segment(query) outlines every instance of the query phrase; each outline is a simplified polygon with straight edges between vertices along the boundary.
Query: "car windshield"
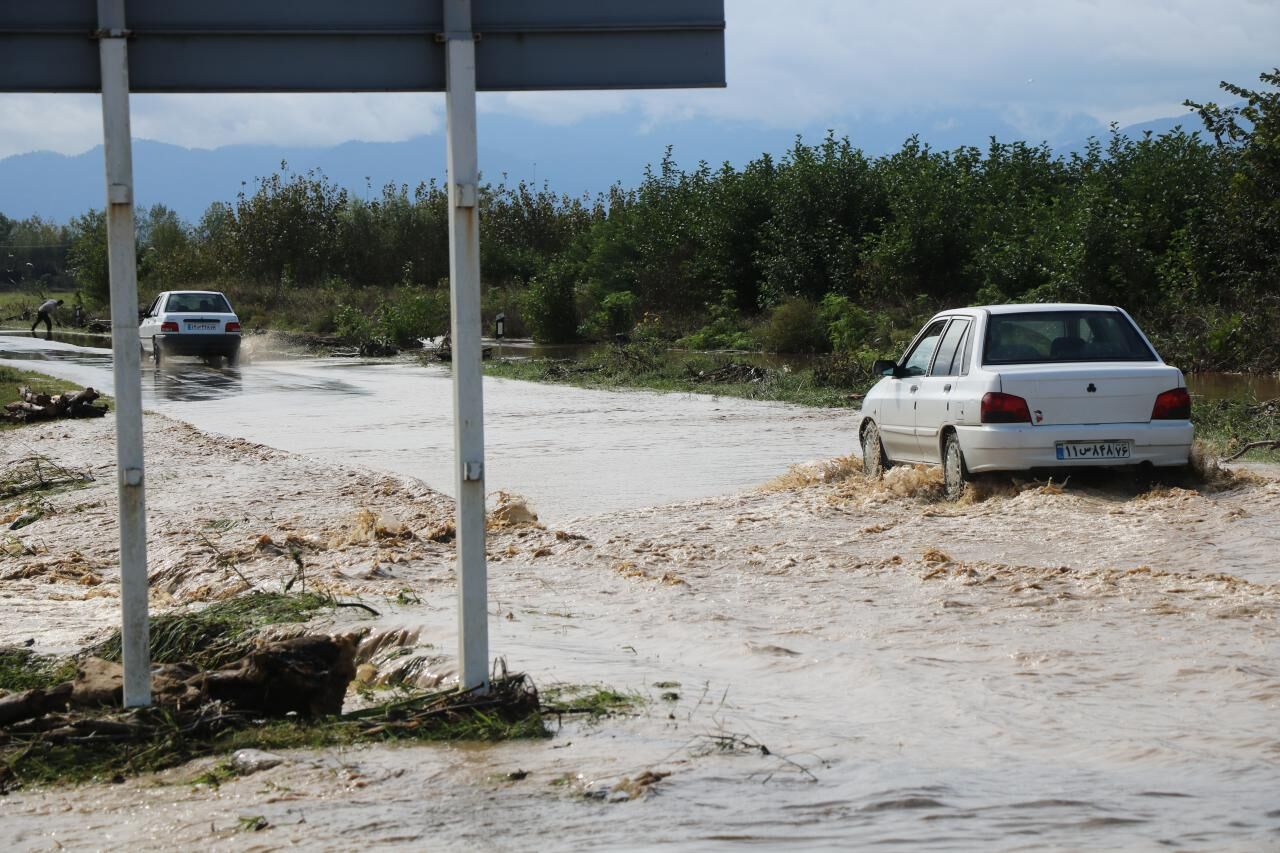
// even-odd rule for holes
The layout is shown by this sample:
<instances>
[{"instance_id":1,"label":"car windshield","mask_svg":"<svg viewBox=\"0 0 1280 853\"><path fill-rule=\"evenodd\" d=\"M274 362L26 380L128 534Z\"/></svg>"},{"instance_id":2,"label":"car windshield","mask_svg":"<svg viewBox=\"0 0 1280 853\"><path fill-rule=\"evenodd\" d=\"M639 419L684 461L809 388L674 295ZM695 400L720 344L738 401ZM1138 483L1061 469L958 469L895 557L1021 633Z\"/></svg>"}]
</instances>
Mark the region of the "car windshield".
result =
<instances>
[{"instance_id":1,"label":"car windshield","mask_svg":"<svg viewBox=\"0 0 1280 853\"><path fill-rule=\"evenodd\" d=\"M1126 316L1118 311L1092 310L1067 310L992 314L989 318L986 331L983 365L1035 363L1106 361L1157 361L1156 356Z\"/></svg>"},{"instance_id":2,"label":"car windshield","mask_svg":"<svg viewBox=\"0 0 1280 853\"><path fill-rule=\"evenodd\" d=\"M233 313L225 297L220 293L171 293L168 299L165 310L169 312L192 313Z\"/></svg>"}]
</instances>

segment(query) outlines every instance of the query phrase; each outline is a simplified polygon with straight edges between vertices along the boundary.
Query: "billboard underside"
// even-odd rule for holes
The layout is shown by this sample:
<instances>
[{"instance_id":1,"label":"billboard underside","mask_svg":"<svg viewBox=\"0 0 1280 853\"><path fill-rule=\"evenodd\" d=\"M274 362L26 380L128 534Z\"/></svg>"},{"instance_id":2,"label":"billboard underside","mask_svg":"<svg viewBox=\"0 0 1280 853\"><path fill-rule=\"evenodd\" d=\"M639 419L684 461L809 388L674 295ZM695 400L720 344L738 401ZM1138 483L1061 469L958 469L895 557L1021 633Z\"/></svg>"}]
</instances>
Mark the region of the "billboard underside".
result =
<instances>
[{"instance_id":1,"label":"billboard underside","mask_svg":"<svg viewBox=\"0 0 1280 853\"><path fill-rule=\"evenodd\" d=\"M421 0L376 0L357 4L344 0L317 0L303 4L279 0L227 0L217 3L191 3L178 0L125 0L131 92L214 92L445 91L445 48L441 5ZM512 0L474 0L477 89L485 91L724 87L724 0L650 0L646 2L610 3L599 0L546 0L537 4ZM0 0L0 91L45 92L98 92L100 85L96 3L91 0L40 3Z\"/></svg>"}]
</instances>

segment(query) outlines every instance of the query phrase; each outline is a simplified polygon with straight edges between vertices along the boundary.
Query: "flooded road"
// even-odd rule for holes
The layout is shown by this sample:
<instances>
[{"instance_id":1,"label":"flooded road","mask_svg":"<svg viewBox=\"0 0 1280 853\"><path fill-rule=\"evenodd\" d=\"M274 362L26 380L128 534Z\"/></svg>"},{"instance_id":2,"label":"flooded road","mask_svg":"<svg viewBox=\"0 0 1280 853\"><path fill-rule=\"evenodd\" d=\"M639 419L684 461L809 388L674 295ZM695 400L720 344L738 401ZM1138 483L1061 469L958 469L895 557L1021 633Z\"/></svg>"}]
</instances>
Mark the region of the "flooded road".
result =
<instances>
[{"instance_id":1,"label":"flooded road","mask_svg":"<svg viewBox=\"0 0 1280 853\"><path fill-rule=\"evenodd\" d=\"M486 381L491 443L522 462L515 488L562 517L546 529L497 530L490 541L491 650L540 683L602 684L644 697L636 715L568 724L550 741L293 752L280 767L213 787L191 785L201 766L72 792L19 792L6 799L5 828L19 849L196 846L214 848L534 850L896 847L911 850L1270 850L1280 848L1280 489L1275 473L1227 476L1196 489L1163 487L1139 495L1129 484L1011 482L962 503L940 502L938 471L898 467L871 483L840 463L737 494L699 497L709 479L722 492L767 483L770 465L846 453L847 415L691 397L604 393ZM263 533L328 541L357 504L406 519L428 499L367 476L155 425L154 443L182 471L207 458L198 490L184 477L157 477L152 508L157 571L175 601L194 600L218 577L198 524L242 511L244 519L223 547L245 553L241 571L265 586L293 570L287 556L265 558L253 545ZM449 406L430 367L306 360L246 366L225 394L193 364L148 380L148 405L215 431L242 435L266 418L282 447L391 470L414 460L419 433L439 432L447 470ZM421 537L315 550L312 581L348 584L381 612L371 628L421 631L418 653L449 669L457 621L449 548ZM74 539L85 518L55 513L19 534L89 560L110 581L109 546ZM111 425L95 421L73 436L37 427L43 450L71 465L100 456ZM29 580L32 589L59 590L61 620L84 610L111 619L111 600L72 601L77 586ZM248 471L275 469L281 478L237 504L233 484ZM578 453L596 459L573 476L600 479L590 490L556 479ZM630 487L612 469L646 484L605 509L611 489ZM397 425L392 448L369 444L384 420ZM331 618L335 631L368 625L350 610ZM98 370L70 351L57 370ZM241 821L258 815L268 828L246 836ZM634 781L647 772L657 782L633 799ZM4 642L21 635L11 611ZM64 499L84 504L98 495L84 490ZM669 445L707 443L688 455Z\"/></svg>"},{"instance_id":2,"label":"flooded road","mask_svg":"<svg viewBox=\"0 0 1280 853\"><path fill-rule=\"evenodd\" d=\"M853 413L692 395L606 392L485 378L486 488L521 493L545 520L722 494L748 488L783 473L792 463L850 453L854 447ZM239 370L213 369L193 360L170 360L159 370L145 361L142 374L144 406L211 432L241 437L285 450L414 476L447 495L453 493L453 420L450 373L445 366L425 366L409 357L392 361L327 358L252 361ZM37 369L58 377L104 390L111 388L111 352L21 336L0 336L0 363Z\"/></svg>"}]
</instances>

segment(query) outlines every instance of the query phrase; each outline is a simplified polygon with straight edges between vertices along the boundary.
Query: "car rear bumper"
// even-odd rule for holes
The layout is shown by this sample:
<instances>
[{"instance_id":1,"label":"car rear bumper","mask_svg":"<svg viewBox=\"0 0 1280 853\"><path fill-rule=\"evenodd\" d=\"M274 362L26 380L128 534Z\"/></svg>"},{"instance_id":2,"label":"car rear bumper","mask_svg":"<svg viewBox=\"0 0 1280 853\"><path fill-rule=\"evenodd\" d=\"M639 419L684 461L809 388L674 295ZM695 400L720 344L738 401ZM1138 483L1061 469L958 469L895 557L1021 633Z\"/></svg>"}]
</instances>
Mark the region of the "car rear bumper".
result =
<instances>
[{"instance_id":1,"label":"car rear bumper","mask_svg":"<svg viewBox=\"0 0 1280 853\"><path fill-rule=\"evenodd\" d=\"M1186 465L1189 459L1194 429L1189 421L1154 421L1149 423L1037 426L1026 424L959 426L957 431L967 467L973 473L1008 470L1130 466L1145 463L1160 467ZM1083 459L1061 460L1057 458L1056 446L1057 442L1103 442L1125 440L1132 442L1132 455L1123 459Z\"/></svg>"},{"instance_id":2,"label":"car rear bumper","mask_svg":"<svg viewBox=\"0 0 1280 853\"><path fill-rule=\"evenodd\" d=\"M238 353L242 337L237 334L169 334L156 336L155 341L165 355L194 356L216 356L233 357Z\"/></svg>"}]
</instances>

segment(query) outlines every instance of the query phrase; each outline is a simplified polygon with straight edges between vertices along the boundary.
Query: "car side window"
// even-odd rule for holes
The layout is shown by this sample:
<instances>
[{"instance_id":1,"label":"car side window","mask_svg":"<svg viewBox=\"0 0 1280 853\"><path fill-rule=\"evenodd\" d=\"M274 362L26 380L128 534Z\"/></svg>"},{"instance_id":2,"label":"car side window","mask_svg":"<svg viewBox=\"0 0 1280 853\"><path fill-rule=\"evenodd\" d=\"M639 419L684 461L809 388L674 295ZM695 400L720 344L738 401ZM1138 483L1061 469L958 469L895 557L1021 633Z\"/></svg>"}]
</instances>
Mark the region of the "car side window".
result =
<instances>
[{"instance_id":1,"label":"car side window","mask_svg":"<svg viewBox=\"0 0 1280 853\"><path fill-rule=\"evenodd\" d=\"M951 322L937 347L937 355L934 360L930 375L935 376L958 376L960 365L958 356L962 351L962 345L970 322L966 319L957 318Z\"/></svg>"},{"instance_id":2,"label":"car side window","mask_svg":"<svg viewBox=\"0 0 1280 853\"><path fill-rule=\"evenodd\" d=\"M916 344L904 360L903 367L907 375L914 376L923 375L927 370L945 328L947 320L943 319L930 324L921 335Z\"/></svg>"}]
</instances>

